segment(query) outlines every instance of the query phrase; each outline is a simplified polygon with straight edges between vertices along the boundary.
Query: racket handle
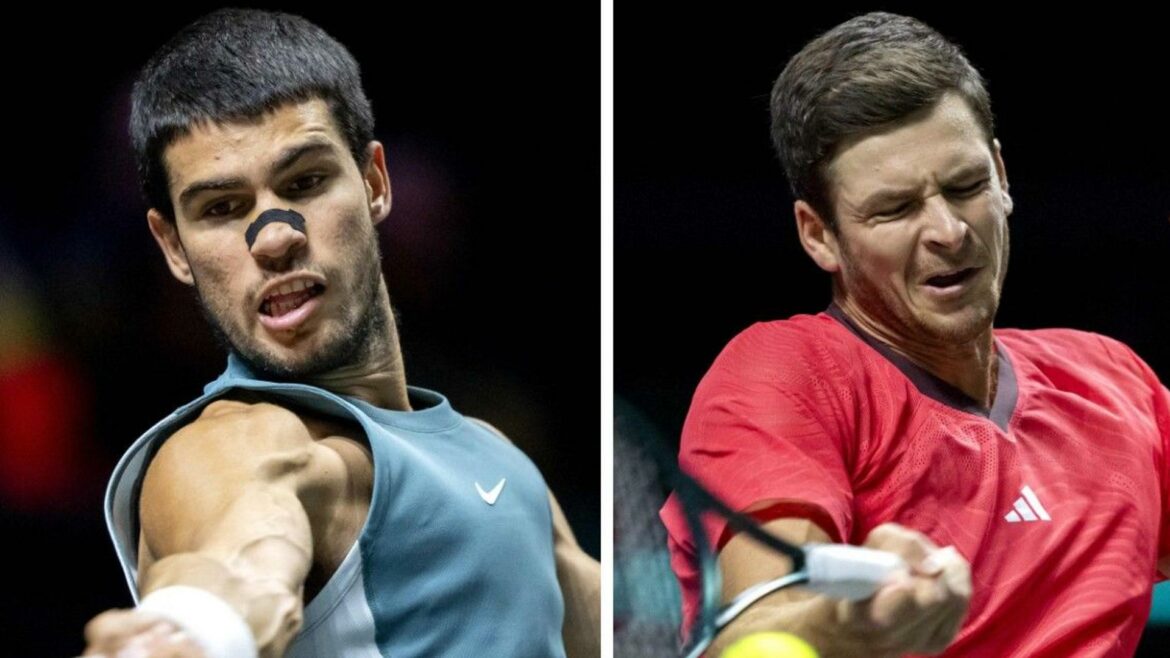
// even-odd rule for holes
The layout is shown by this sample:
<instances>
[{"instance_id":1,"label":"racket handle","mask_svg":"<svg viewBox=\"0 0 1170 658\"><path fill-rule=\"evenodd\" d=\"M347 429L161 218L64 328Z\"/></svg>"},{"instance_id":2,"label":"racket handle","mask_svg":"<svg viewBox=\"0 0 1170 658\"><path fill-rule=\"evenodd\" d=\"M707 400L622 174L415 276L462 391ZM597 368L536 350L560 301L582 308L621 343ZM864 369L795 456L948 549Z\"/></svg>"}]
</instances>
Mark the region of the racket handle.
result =
<instances>
[{"instance_id":1,"label":"racket handle","mask_svg":"<svg viewBox=\"0 0 1170 658\"><path fill-rule=\"evenodd\" d=\"M809 579L807 586L811 590L834 597L852 600L861 600L871 596L897 573L907 571L908 567L901 557L893 553L844 544L818 544L806 547L806 567Z\"/></svg>"}]
</instances>

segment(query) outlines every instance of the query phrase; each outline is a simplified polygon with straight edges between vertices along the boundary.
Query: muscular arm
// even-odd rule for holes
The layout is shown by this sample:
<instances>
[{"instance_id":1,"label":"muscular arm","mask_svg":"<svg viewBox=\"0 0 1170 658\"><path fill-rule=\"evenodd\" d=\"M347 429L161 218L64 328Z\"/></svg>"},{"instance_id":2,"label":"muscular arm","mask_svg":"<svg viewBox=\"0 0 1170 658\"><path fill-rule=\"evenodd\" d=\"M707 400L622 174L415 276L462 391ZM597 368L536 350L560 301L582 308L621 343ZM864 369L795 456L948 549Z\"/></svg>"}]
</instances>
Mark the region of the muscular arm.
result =
<instances>
[{"instance_id":1,"label":"muscular arm","mask_svg":"<svg viewBox=\"0 0 1170 658\"><path fill-rule=\"evenodd\" d=\"M297 415L274 405L222 401L211 404L196 421L176 433L162 447L147 470L140 499L141 529L140 592L143 596L170 584L200 587L222 598L244 618L254 635L261 657L280 657L302 624L304 582L313 563L314 546L311 518L327 518L336 494L347 483L345 464L336 452L317 443Z\"/></svg>"},{"instance_id":2,"label":"muscular arm","mask_svg":"<svg viewBox=\"0 0 1170 658\"><path fill-rule=\"evenodd\" d=\"M600 657L600 564L580 548L567 521L554 496L549 492L549 500L553 516L554 546L557 575L565 606L565 619L562 632L568 658Z\"/></svg>"},{"instance_id":3,"label":"muscular arm","mask_svg":"<svg viewBox=\"0 0 1170 658\"><path fill-rule=\"evenodd\" d=\"M913 568L908 578L886 585L868 600L854 603L833 599L798 588L782 590L757 602L721 632L707 655L717 655L738 638L759 631L788 631L808 640L824 658L839 656L899 656L905 653L936 653L942 651L956 635L965 614L970 595L970 581L967 563L949 551L941 551L922 534L894 524L887 524L874 529L864 545L900 554ZM723 599L727 601L752 584L784 575L792 569L789 560L739 534L720 551L719 562L723 575ZM764 529L795 544L832 541L820 527L805 519L787 518L766 523Z\"/></svg>"}]
</instances>

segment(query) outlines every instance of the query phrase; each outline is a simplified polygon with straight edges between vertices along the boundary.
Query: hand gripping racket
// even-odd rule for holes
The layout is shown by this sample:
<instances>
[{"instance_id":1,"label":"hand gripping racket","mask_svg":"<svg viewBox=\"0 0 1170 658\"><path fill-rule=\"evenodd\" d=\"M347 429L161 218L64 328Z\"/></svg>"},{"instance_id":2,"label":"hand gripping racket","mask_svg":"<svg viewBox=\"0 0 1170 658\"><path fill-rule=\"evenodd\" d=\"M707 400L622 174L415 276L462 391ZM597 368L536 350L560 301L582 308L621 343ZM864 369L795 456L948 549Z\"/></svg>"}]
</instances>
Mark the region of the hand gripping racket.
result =
<instances>
[{"instance_id":1,"label":"hand gripping racket","mask_svg":"<svg viewBox=\"0 0 1170 658\"><path fill-rule=\"evenodd\" d=\"M902 558L891 553L844 544L793 545L763 530L756 521L733 510L682 471L643 415L623 400L615 398L614 470L615 540L615 656L681 656L696 658L711 644L716 634L756 601L783 588L799 585L828 596L859 601L872 595L897 572L908 569ZM677 602L677 587L671 590L660 582L663 577L673 579L665 552L665 533L656 515L665 497L664 485L673 489L682 504L695 547L695 559L701 578L701 611L679 653L663 640L667 605ZM700 524L704 514L719 514L731 528L788 557L793 567L789 574L751 586L725 605L721 605L721 581L716 555ZM650 629L659 634L652 638Z\"/></svg>"}]
</instances>

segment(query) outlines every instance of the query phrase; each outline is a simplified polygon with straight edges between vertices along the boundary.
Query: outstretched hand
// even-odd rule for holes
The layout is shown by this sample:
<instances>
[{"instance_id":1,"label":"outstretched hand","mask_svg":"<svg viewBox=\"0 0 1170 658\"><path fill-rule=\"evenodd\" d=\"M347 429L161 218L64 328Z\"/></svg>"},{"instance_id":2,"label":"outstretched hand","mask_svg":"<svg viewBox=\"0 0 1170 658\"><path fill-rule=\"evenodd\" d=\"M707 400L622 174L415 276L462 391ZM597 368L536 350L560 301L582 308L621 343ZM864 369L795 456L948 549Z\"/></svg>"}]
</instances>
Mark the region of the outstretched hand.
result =
<instances>
[{"instance_id":1,"label":"outstretched hand","mask_svg":"<svg viewBox=\"0 0 1170 658\"><path fill-rule=\"evenodd\" d=\"M206 658L202 650L189 636L173 623L149 612L122 609L103 612L88 623L85 630L87 646L82 656L110 658Z\"/></svg>"}]
</instances>

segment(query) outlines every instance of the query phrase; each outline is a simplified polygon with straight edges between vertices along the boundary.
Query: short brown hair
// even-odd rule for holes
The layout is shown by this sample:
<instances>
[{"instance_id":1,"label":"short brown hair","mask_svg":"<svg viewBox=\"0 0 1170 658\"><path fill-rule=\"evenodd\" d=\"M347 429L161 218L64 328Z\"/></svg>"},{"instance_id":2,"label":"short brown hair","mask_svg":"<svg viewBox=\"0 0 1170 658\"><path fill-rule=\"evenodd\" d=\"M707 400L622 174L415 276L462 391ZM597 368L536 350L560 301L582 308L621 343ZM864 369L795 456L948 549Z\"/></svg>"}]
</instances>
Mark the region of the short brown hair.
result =
<instances>
[{"instance_id":1,"label":"short brown hair","mask_svg":"<svg viewBox=\"0 0 1170 658\"><path fill-rule=\"evenodd\" d=\"M904 119L937 103L948 92L956 93L967 102L989 142L994 138L994 121L984 80L958 47L929 26L913 18L875 11L846 21L811 41L790 60L776 81L771 94L771 137L795 196L808 202L835 231L836 223L829 194L827 168L842 143Z\"/></svg>"},{"instance_id":2,"label":"short brown hair","mask_svg":"<svg viewBox=\"0 0 1170 658\"><path fill-rule=\"evenodd\" d=\"M167 147L199 124L255 119L286 104L318 98L324 99L359 168L365 166L367 145L374 139L374 116L361 84L359 66L347 49L318 26L299 16L260 10L227 8L214 11L183 28L155 53L143 68L133 88L130 132L138 163L140 178L148 203L173 222L174 218L164 154Z\"/></svg>"}]
</instances>

